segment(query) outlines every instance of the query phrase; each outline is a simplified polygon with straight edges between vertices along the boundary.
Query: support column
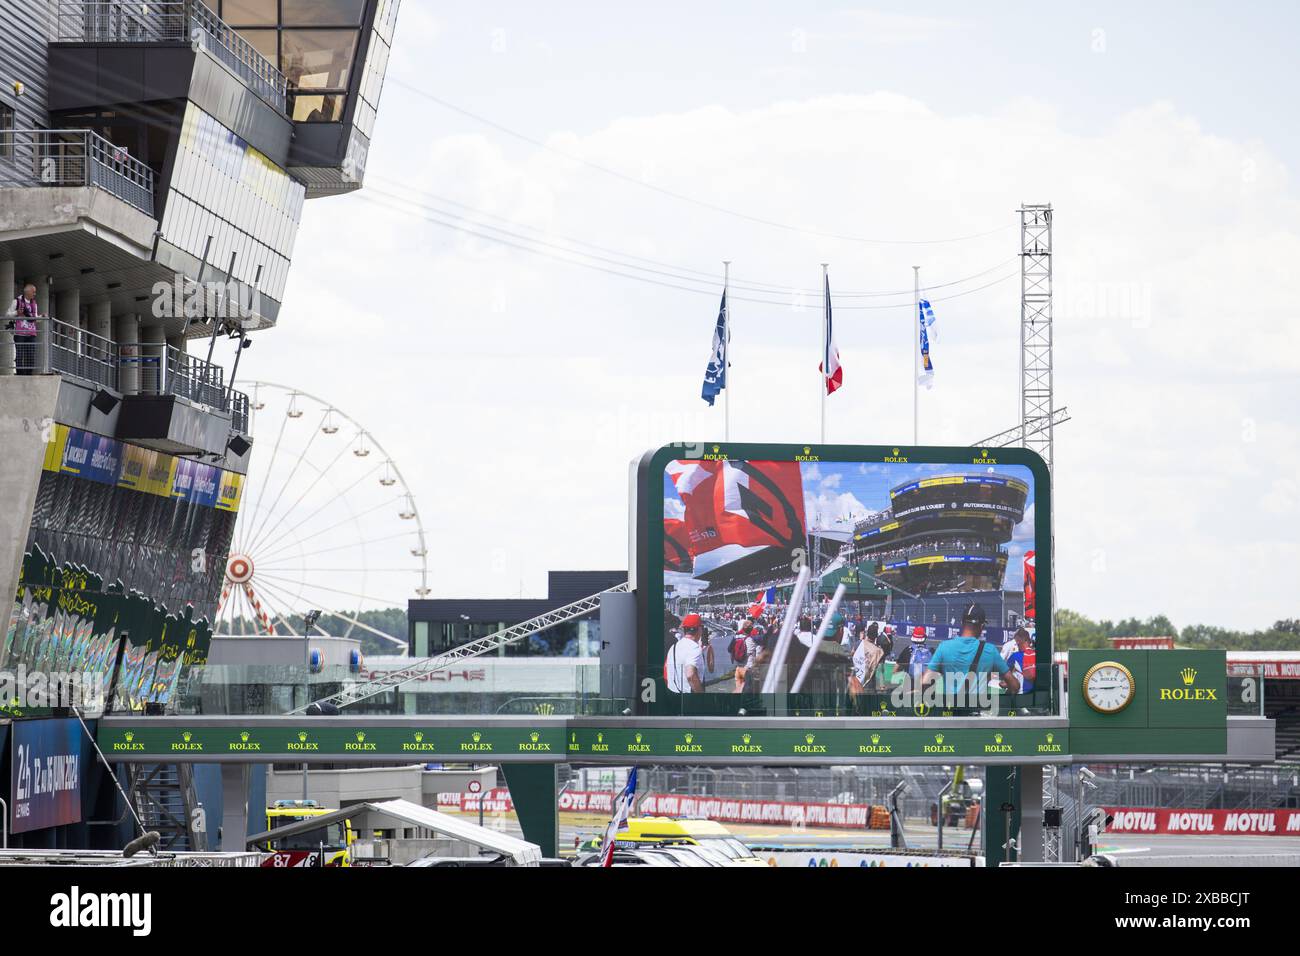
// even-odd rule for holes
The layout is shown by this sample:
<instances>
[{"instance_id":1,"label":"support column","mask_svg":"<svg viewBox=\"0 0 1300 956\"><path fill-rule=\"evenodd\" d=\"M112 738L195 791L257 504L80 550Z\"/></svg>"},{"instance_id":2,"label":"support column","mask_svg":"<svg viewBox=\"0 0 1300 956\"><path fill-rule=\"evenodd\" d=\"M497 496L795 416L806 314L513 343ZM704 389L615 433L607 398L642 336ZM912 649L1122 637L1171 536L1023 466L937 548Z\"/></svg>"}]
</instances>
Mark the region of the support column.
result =
<instances>
[{"instance_id":1,"label":"support column","mask_svg":"<svg viewBox=\"0 0 1300 956\"><path fill-rule=\"evenodd\" d=\"M38 304L40 316L48 316L50 313L50 285L48 276L36 276L27 280L36 286L36 300Z\"/></svg>"},{"instance_id":2,"label":"support column","mask_svg":"<svg viewBox=\"0 0 1300 956\"><path fill-rule=\"evenodd\" d=\"M539 845L544 857L558 857L558 831L557 766L547 763L530 764L515 763L501 766L525 840Z\"/></svg>"},{"instance_id":3,"label":"support column","mask_svg":"<svg viewBox=\"0 0 1300 956\"><path fill-rule=\"evenodd\" d=\"M120 367L119 376L119 389L125 396L138 394L140 385L139 372L139 349L136 344L139 340L139 326L138 317L134 314L117 316L113 323L113 338L120 345L119 356Z\"/></svg>"},{"instance_id":4,"label":"support column","mask_svg":"<svg viewBox=\"0 0 1300 956\"><path fill-rule=\"evenodd\" d=\"M112 327L111 302L105 300L90 303L87 310L87 320L86 327L88 331L107 340L112 338Z\"/></svg>"},{"instance_id":5,"label":"support column","mask_svg":"<svg viewBox=\"0 0 1300 956\"><path fill-rule=\"evenodd\" d=\"M1019 851L1018 858L1020 862L1039 863L1044 861L1043 822L1043 767L1038 765L1028 766L1023 765L1016 768L1019 793L1020 823L1018 841Z\"/></svg>"},{"instance_id":6,"label":"support column","mask_svg":"<svg viewBox=\"0 0 1300 956\"><path fill-rule=\"evenodd\" d=\"M20 291L16 287L15 267L12 260L0 260L0 301L0 314L8 313Z\"/></svg>"},{"instance_id":7,"label":"support column","mask_svg":"<svg viewBox=\"0 0 1300 956\"><path fill-rule=\"evenodd\" d=\"M1017 858L1004 847L1009 835L1016 836L1020 832L1021 818L1017 789L1013 786L1013 775L1017 767L1002 765L992 765L985 768L985 783L982 809L983 841L987 867L996 867L1002 863ZM1006 807L1011 807L1009 828Z\"/></svg>"},{"instance_id":8,"label":"support column","mask_svg":"<svg viewBox=\"0 0 1300 956\"><path fill-rule=\"evenodd\" d=\"M53 314L54 318L69 326L77 328L83 327L80 317L80 290L76 288L56 293Z\"/></svg>"},{"instance_id":9,"label":"support column","mask_svg":"<svg viewBox=\"0 0 1300 956\"><path fill-rule=\"evenodd\" d=\"M244 852L248 833L248 796L250 773L250 765L223 763L221 767L222 806L221 841L220 850Z\"/></svg>"}]
</instances>

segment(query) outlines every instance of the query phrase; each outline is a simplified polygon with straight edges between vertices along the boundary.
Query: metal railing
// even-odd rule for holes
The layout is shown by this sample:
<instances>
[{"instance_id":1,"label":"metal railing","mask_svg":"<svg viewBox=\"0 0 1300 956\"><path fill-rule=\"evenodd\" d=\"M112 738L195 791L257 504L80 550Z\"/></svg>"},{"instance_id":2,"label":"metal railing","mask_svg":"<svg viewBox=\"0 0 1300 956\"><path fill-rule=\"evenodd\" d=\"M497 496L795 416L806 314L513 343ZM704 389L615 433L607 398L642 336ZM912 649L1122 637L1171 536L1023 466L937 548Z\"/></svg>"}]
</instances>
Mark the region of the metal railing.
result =
<instances>
[{"instance_id":1,"label":"metal railing","mask_svg":"<svg viewBox=\"0 0 1300 956\"><path fill-rule=\"evenodd\" d=\"M87 129L41 130L0 130L0 184L59 186L97 186L150 215L154 216L154 174L150 167L96 133Z\"/></svg>"},{"instance_id":2,"label":"metal railing","mask_svg":"<svg viewBox=\"0 0 1300 956\"><path fill-rule=\"evenodd\" d=\"M52 371L91 382L102 387L119 390L119 347L113 341L67 323L51 320L51 329L49 337L49 364Z\"/></svg>"},{"instance_id":3,"label":"metal railing","mask_svg":"<svg viewBox=\"0 0 1300 956\"><path fill-rule=\"evenodd\" d=\"M43 317L36 319L38 330L34 343L34 372L41 374L60 374L124 393L151 395L174 395L231 414L233 429L247 434L249 417L249 400L246 394L226 386L222 367L164 343L117 342L63 321ZM13 333L0 331L0 347L5 353L0 362L0 374L13 375L17 369L13 360Z\"/></svg>"},{"instance_id":4,"label":"metal railing","mask_svg":"<svg viewBox=\"0 0 1300 956\"><path fill-rule=\"evenodd\" d=\"M283 74L254 47L199 0L174 0L170 2L67 2L61 0L53 4L53 40L60 42L115 43L202 43L252 89L282 112L286 110L287 83Z\"/></svg>"}]
</instances>

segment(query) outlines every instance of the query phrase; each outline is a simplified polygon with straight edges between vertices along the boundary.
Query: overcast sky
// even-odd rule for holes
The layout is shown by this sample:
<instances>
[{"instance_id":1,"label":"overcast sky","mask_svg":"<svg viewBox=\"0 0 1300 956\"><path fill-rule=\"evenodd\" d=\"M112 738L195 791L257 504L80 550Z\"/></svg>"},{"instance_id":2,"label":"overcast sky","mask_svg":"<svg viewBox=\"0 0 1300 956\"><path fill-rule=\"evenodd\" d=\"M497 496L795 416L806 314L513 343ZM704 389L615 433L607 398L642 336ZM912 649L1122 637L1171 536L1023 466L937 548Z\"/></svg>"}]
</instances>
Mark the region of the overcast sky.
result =
<instances>
[{"instance_id":1,"label":"overcast sky","mask_svg":"<svg viewBox=\"0 0 1300 956\"><path fill-rule=\"evenodd\" d=\"M1298 613L1300 408L1300 211L1292 172L1300 161L1295 6L1266 4L793 3L445 3L404 0L363 191L307 203L278 329L258 336L239 374L309 388L367 425L395 456L414 492L429 538L433 596L540 596L548 569L626 567L627 462L652 445L722 437L722 413L699 400L725 257L733 261L732 439L807 442L818 438L818 303L781 290L820 288L820 263L829 262L845 386L828 401L829 442L906 445L911 435L911 266L919 265L938 319L935 389L921 395L921 442L967 444L1018 422L1018 205L1051 201L1056 212L1056 399L1073 417L1056 435L1057 602L1096 617L1167 614L1176 622L1255 628Z\"/></svg>"}]
</instances>

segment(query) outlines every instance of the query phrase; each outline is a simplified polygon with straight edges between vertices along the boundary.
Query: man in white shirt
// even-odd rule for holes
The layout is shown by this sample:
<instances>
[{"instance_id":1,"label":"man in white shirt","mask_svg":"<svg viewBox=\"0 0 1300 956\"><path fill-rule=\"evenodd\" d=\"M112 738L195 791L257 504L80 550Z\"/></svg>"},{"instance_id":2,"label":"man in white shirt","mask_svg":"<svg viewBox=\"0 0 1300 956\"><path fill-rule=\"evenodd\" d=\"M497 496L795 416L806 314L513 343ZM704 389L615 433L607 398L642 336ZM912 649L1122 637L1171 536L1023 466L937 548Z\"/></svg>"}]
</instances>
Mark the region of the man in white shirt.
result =
<instances>
[{"instance_id":1,"label":"man in white shirt","mask_svg":"<svg viewBox=\"0 0 1300 956\"><path fill-rule=\"evenodd\" d=\"M703 632L702 620L698 614L691 613L682 618L681 626L681 638L669 647L665 663L665 680L670 691L676 693L704 693L704 678L707 668L704 652L700 644Z\"/></svg>"}]
</instances>

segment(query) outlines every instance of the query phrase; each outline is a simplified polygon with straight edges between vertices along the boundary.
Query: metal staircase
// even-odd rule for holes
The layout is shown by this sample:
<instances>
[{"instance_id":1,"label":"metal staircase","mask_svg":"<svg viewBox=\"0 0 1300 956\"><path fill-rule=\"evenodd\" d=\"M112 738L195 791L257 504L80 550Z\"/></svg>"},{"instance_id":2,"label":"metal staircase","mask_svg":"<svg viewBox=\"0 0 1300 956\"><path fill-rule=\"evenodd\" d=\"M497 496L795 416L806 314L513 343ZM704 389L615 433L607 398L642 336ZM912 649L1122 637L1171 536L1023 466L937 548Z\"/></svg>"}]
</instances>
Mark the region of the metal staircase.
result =
<instances>
[{"instance_id":1,"label":"metal staircase","mask_svg":"<svg viewBox=\"0 0 1300 956\"><path fill-rule=\"evenodd\" d=\"M127 790L144 829L157 831L161 837L159 849L166 851L202 851L207 849L205 834L191 829L192 813L197 804L192 764L127 764L128 784Z\"/></svg>"},{"instance_id":2,"label":"metal staircase","mask_svg":"<svg viewBox=\"0 0 1300 956\"><path fill-rule=\"evenodd\" d=\"M303 713L312 706L340 708L383 693L462 660L483 655L523 640L532 635L583 616L599 609L602 595L629 591L628 583L623 583L616 586L455 648L437 656L424 659L406 668L390 672L374 680L349 686L337 693L292 710L289 714Z\"/></svg>"}]
</instances>

